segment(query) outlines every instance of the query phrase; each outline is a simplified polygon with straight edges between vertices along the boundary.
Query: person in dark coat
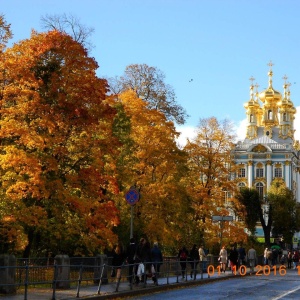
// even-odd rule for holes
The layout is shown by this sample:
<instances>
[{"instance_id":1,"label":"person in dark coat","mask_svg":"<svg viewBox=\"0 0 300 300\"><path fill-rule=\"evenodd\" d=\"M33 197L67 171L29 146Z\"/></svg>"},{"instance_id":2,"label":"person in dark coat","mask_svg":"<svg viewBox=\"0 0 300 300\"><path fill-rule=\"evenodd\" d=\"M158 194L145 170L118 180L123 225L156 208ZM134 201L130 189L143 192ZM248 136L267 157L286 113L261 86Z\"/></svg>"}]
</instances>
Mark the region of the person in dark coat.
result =
<instances>
[{"instance_id":1,"label":"person in dark coat","mask_svg":"<svg viewBox=\"0 0 300 300\"><path fill-rule=\"evenodd\" d=\"M245 265L246 263L246 252L244 247L242 246L241 245L238 249L238 266Z\"/></svg>"},{"instance_id":2,"label":"person in dark coat","mask_svg":"<svg viewBox=\"0 0 300 300\"><path fill-rule=\"evenodd\" d=\"M199 252L195 243L190 251L189 255L189 259L191 267L191 271L190 276L192 279L194 274L194 280L196 277L197 266L199 262Z\"/></svg>"},{"instance_id":3,"label":"person in dark coat","mask_svg":"<svg viewBox=\"0 0 300 300\"><path fill-rule=\"evenodd\" d=\"M121 269L124 263L125 257L122 244L120 243L118 243L113 251L113 255L112 264L113 266L116 270L116 276L117 280L120 280L121 276Z\"/></svg>"},{"instance_id":4,"label":"person in dark coat","mask_svg":"<svg viewBox=\"0 0 300 300\"><path fill-rule=\"evenodd\" d=\"M272 250L272 266L275 266L277 263L279 254L277 249L276 248Z\"/></svg>"},{"instance_id":5,"label":"person in dark coat","mask_svg":"<svg viewBox=\"0 0 300 300\"><path fill-rule=\"evenodd\" d=\"M155 242L152 249L151 250L151 260L153 263L156 273L159 273L160 271L160 266L162 265L163 261L163 256L161 251L158 246L158 244L159 243Z\"/></svg>"},{"instance_id":6,"label":"person in dark coat","mask_svg":"<svg viewBox=\"0 0 300 300\"><path fill-rule=\"evenodd\" d=\"M151 260L153 264L153 267L155 272L156 273L152 274L152 278L155 283L157 283L157 278L160 272L160 266L161 266L163 262L163 258L162 253L158 246L158 244L159 243L155 242L152 249L151 250Z\"/></svg>"},{"instance_id":7,"label":"person in dark coat","mask_svg":"<svg viewBox=\"0 0 300 300\"><path fill-rule=\"evenodd\" d=\"M287 260L288 264L287 268L290 269L292 268L293 256L292 251L288 251Z\"/></svg>"},{"instance_id":8,"label":"person in dark coat","mask_svg":"<svg viewBox=\"0 0 300 300\"><path fill-rule=\"evenodd\" d=\"M135 257L137 249L137 248L134 237L133 239L132 237L130 240L130 243L127 249L126 258L126 260L129 265L129 274L128 272L129 277L128 278L130 283L132 283L134 275L134 271Z\"/></svg>"},{"instance_id":9,"label":"person in dark coat","mask_svg":"<svg viewBox=\"0 0 300 300\"><path fill-rule=\"evenodd\" d=\"M140 242L137 248L136 255L138 262L143 263L144 265L146 275L147 273L151 273L151 251L150 244L145 238L141 238L140 241ZM144 276L145 274L142 277L142 279L145 283L146 281L146 276Z\"/></svg>"},{"instance_id":10,"label":"person in dark coat","mask_svg":"<svg viewBox=\"0 0 300 300\"><path fill-rule=\"evenodd\" d=\"M184 245L179 251L178 253L178 257L180 262L182 277L183 280L185 277L186 268L188 257L188 251Z\"/></svg>"},{"instance_id":11,"label":"person in dark coat","mask_svg":"<svg viewBox=\"0 0 300 300\"><path fill-rule=\"evenodd\" d=\"M297 250L294 250L292 258L293 260L293 268L296 269L299 263L299 254Z\"/></svg>"},{"instance_id":12,"label":"person in dark coat","mask_svg":"<svg viewBox=\"0 0 300 300\"><path fill-rule=\"evenodd\" d=\"M231 248L229 256L230 264L232 272L233 272L234 268L234 265L236 269L238 264L238 259L239 255L238 252L234 246L231 247L233 248Z\"/></svg>"}]
</instances>

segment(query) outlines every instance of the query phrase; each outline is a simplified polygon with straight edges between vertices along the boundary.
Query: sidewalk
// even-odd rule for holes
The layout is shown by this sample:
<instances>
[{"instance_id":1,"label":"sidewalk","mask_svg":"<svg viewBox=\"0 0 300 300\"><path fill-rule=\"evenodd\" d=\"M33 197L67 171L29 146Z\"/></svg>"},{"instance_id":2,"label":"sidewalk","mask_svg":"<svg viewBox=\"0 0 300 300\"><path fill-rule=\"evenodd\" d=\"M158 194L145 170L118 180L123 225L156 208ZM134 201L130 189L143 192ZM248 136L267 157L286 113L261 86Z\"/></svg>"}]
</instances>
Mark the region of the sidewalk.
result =
<instances>
[{"instance_id":1,"label":"sidewalk","mask_svg":"<svg viewBox=\"0 0 300 300\"><path fill-rule=\"evenodd\" d=\"M141 283L137 286L133 284L132 289L127 281L121 282L116 293L116 288L117 284L114 282L101 285L100 294L98 296L98 285L83 285L80 287L79 294L76 287L65 290L55 290L55 297L53 297L53 290L49 288L29 288L27 294L27 300L56 300L95 299L113 299L156 292L172 288L176 288L186 286L205 284L211 281L222 280L232 277L241 277L241 274L233 275L230 270L220 274L215 271L214 275L208 276L208 273L198 274L196 280L189 277L186 279L181 279L181 277L158 278L158 286L154 285L150 277L147 281L146 287ZM21 290L18 290L16 295L0 295L0 300L25 300L24 289ZM244 276L251 274L248 269ZM79 297L76 296L78 292Z\"/></svg>"}]
</instances>

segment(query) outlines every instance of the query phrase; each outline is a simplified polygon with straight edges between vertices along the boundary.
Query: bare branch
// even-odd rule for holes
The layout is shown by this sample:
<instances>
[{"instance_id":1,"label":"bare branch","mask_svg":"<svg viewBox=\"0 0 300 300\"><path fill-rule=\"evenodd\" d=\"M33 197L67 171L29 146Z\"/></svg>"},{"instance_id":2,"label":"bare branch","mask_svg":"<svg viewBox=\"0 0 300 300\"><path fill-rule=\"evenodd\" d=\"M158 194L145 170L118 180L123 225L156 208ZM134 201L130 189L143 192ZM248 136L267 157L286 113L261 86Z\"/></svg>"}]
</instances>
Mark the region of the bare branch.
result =
<instances>
[{"instance_id":1,"label":"bare branch","mask_svg":"<svg viewBox=\"0 0 300 300\"><path fill-rule=\"evenodd\" d=\"M81 24L79 18L75 17L76 16L63 14L61 15L48 15L41 17L42 27L47 30L57 30L63 33L70 35L75 41L79 43L87 49L90 50L93 48L93 44L90 42L89 38L94 32L94 28L90 27L86 27L85 25Z\"/></svg>"}]
</instances>

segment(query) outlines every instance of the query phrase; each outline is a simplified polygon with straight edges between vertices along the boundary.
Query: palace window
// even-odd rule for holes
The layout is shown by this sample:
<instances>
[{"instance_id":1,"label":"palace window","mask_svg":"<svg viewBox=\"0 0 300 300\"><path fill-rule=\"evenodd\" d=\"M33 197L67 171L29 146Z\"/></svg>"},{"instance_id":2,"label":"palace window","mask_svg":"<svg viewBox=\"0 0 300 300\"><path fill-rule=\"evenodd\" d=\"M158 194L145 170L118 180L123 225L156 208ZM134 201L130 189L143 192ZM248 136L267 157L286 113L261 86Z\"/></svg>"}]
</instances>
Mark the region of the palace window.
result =
<instances>
[{"instance_id":1,"label":"palace window","mask_svg":"<svg viewBox=\"0 0 300 300\"><path fill-rule=\"evenodd\" d=\"M283 113L283 121L287 121L287 113Z\"/></svg>"},{"instance_id":2,"label":"palace window","mask_svg":"<svg viewBox=\"0 0 300 300\"><path fill-rule=\"evenodd\" d=\"M243 178L246 177L246 172L245 168L240 168L239 171L238 176L239 178Z\"/></svg>"},{"instance_id":3,"label":"palace window","mask_svg":"<svg viewBox=\"0 0 300 300\"><path fill-rule=\"evenodd\" d=\"M272 120L273 116L272 115L272 110L268 110L268 120Z\"/></svg>"},{"instance_id":4,"label":"palace window","mask_svg":"<svg viewBox=\"0 0 300 300\"><path fill-rule=\"evenodd\" d=\"M246 187L245 183L242 182L238 184L238 187L240 191L241 189Z\"/></svg>"},{"instance_id":5,"label":"palace window","mask_svg":"<svg viewBox=\"0 0 300 300\"><path fill-rule=\"evenodd\" d=\"M278 178L282 178L282 168L280 167L276 167L274 171L274 177Z\"/></svg>"},{"instance_id":6,"label":"palace window","mask_svg":"<svg viewBox=\"0 0 300 300\"><path fill-rule=\"evenodd\" d=\"M256 184L256 190L258 191L260 199L262 199L264 194L264 187L262 183L260 182Z\"/></svg>"},{"instance_id":7,"label":"palace window","mask_svg":"<svg viewBox=\"0 0 300 300\"><path fill-rule=\"evenodd\" d=\"M264 172L263 168L257 168L256 171L256 177L264 177Z\"/></svg>"}]
</instances>

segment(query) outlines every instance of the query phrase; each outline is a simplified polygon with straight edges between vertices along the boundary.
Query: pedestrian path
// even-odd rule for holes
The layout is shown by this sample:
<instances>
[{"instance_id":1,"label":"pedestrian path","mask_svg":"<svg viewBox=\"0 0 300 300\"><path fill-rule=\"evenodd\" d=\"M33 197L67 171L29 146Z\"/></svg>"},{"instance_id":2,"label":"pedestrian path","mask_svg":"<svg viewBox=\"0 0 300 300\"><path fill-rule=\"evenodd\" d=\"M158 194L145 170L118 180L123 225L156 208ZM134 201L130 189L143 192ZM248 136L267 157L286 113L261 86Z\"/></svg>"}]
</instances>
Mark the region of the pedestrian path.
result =
<instances>
[{"instance_id":1,"label":"pedestrian path","mask_svg":"<svg viewBox=\"0 0 300 300\"><path fill-rule=\"evenodd\" d=\"M101 285L99 295L98 293L99 285L82 285L78 291L77 287L64 290L56 290L54 296L52 288L28 288L27 297L26 299L25 296L24 289L19 289L15 295L1 295L0 300L55 300L88 299L110 299L119 298L132 295L144 294L148 293L161 291L168 288L184 286L197 285L211 281L219 280L223 280L234 276L230 270L220 274L216 271L211 273L210 277L207 273L197 274L197 278L195 280L189 277L184 279L180 277L174 276L170 277L158 278L158 283L157 287L149 277L145 287L143 283L131 287L128 282L121 282L116 292L117 283L113 282ZM250 274L248 270L247 275ZM242 276L238 274L235 276Z\"/></svg>"}]
</instances>

